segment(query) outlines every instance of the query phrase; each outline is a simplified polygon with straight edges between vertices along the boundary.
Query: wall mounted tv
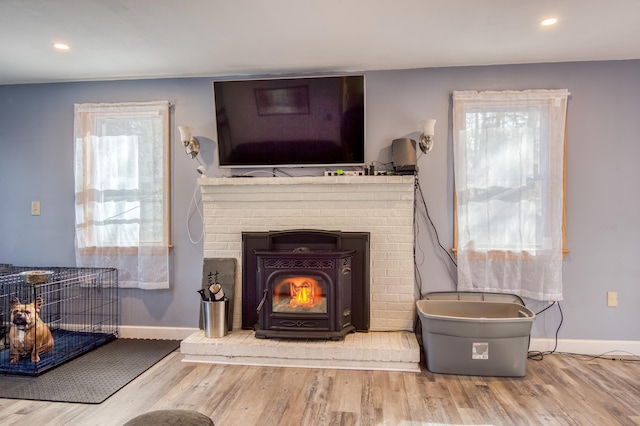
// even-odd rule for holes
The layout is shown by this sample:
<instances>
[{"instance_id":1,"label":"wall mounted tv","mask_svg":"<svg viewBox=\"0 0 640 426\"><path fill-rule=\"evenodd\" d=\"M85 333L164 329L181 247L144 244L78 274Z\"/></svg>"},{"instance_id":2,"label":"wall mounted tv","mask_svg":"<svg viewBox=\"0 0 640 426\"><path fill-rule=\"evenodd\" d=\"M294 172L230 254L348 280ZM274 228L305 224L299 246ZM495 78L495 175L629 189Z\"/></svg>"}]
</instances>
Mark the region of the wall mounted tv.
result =
<instances>
[{"instance_id":1,"label":"wall mounted tv","mask_svg":"<svg viewBox=\"0 0 640 426\"><path fill-rule=\"evenodd\" d=\"M363 74L362 75L334 76L213 81L213 86L216 116L219 165L223 168L356 166L365 164L365 91Z\"/></svg>"}]
</instances>

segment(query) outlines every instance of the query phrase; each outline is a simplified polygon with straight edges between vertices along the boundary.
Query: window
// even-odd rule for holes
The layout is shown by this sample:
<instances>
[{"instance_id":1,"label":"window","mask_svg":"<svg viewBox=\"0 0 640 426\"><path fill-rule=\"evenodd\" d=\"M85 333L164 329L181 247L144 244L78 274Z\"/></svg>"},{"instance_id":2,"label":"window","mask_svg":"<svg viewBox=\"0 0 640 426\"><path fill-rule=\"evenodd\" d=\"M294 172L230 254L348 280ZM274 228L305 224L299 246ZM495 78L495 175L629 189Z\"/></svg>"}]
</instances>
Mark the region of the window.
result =
<instances>
[{"instance_id":1,"label":"window","mask_svg":"<svg viewBox=\"0 0 640 426\"><path fill-rule=\"evenodd\" d=\"M509 292L544 300L558 300L561 296L561 263L565 241L564 222L564 167L566 103L568 94L566 90L533 90L529 91L481 92L453 92L453 116L456 201L455 234L455 248L459 264L458 289Z\"/></svg>"},{"instance_id":2,"label":"window","mask_svg":"<svg viewBox=\"0 0 640 426\"><path fill-rule=\"evenodd\" d=\"M120 286L152 289L168 287L168 249L170 244L169 207L169 145L168 102L103 104L75 104L75 151L76 237L76 258L78 266L115 267L119 270Z\"/></svg>"}]
</instances>

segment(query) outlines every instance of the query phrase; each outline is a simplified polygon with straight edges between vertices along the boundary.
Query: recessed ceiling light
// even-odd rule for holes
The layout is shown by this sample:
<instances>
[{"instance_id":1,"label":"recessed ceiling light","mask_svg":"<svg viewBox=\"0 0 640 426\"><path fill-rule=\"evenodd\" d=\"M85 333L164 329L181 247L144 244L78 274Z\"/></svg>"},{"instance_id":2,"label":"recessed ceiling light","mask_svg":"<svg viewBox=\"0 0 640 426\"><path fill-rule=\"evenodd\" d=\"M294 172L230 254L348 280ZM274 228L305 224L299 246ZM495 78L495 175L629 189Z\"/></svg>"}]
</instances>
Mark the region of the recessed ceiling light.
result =
<instances>
[{"instance_id":1,"label":"recessed ceiling light","mask_svg":"<svg viewBox=\"0 0 640 426\"><path fill-rule=\"evenodd\" d=\"M559 19L555 18L548 18L543 20L540 23L541 26L551 26L557 23Z\"/></svg>"},{"instance_id":2,"label":"recessed ceiling light","mask_svg":"<svg viewBox=\"0 0 640 426\"><path fill-rule=\"evenodd\" d=\"M70 48L68 44L59 42L56 42L52 43L52 45L55 49L60 50L69 50L69 48Z\"/></svg>"}]
</instances>

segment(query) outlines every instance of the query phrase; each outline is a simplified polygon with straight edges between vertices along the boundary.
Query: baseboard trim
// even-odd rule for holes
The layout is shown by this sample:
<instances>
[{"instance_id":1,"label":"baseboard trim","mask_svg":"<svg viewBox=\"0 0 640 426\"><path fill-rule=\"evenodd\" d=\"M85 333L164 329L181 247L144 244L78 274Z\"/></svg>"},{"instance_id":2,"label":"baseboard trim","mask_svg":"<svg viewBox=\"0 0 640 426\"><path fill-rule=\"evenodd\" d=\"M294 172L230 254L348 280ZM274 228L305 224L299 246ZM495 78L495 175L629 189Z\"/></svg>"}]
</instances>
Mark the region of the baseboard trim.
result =
<instances>
[{"instance_id":1,"label":"baseboard trim","mask_svg":"<svg viewBox=\"0 0 640 426\"><path fill-rule=\"evenodd\" d=\"M558 339L556 352L573 353L587 355L631 355L640 356L640 341L608 340L565 339ZM556 339L538 338L531 338L529 351L535 351L546 352L554 350L556 343Z\"/></svg>"},{"instance_id":2,"label":"baseboard trim","mask_svg":"<svg viewBox=\"0 0 640 426\"><path fill-rule=\"evenodd\" d=\"M612 355L632 355L640 356L640 341L610 340L563 339L558 339L556 352L562 352L589 355L599 355L603 354ZM158 339L179 340L183 340L199 330L198 328L178 327L155 327L133 326L121 326L120 329L119 337L124 338ZM529 350L534 351L547 352L553 350L556 343L555 339L541 338L532 338L530 344Z\"/></svg>"}]
</instances>

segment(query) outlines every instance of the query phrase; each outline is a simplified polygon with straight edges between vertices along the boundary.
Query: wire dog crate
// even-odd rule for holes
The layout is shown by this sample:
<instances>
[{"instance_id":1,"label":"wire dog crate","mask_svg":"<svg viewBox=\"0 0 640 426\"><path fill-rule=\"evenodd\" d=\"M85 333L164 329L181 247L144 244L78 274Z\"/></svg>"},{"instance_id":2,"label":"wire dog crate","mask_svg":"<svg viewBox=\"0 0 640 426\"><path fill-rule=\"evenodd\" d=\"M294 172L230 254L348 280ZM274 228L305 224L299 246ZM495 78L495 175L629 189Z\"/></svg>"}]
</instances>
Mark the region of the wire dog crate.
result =
<instances>
[{"instance_id":1,"label":"wire dog crate","mask_svg":"<svg viewBox=\"0 0 640 426\"><path fill-rule=\"evenodd\" d=\"M118 334L118 279L117 270L112 268L22 267L12 266L9 274L0 275L0 374L38 375L116 338ZM30 356L23 356L16 362L11 363L11 303L16 298L23 304L35 303L38 298L43 299L39 314L40 318L49 328L54 341L54 347L50 351L40 354L40 362L33 362ZM20 273L34 270L54 272L46 283L28 284Z\"/></svg>"}]
</instances>

